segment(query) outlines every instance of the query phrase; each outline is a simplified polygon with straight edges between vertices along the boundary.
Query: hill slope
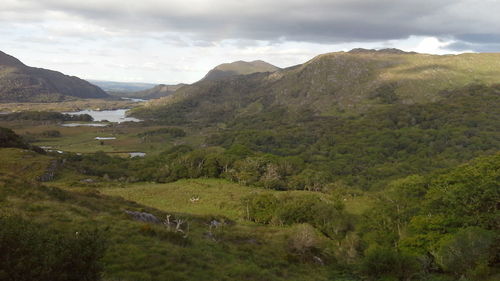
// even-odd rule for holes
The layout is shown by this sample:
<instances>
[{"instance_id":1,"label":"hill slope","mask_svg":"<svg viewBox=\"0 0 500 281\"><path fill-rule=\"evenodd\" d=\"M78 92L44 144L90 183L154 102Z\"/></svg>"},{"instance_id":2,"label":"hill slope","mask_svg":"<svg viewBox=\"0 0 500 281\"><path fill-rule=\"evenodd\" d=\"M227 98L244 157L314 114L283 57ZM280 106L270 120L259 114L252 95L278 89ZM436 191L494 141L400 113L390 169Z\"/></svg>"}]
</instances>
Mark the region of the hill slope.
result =
<instances>
[{"instance_id":1,"label":"hill slope","mask_svg":"<svg viewBox=\"0 0 500 281\"><path fill-rule=\"evenodd\" d=\"M168 96L172 94L177 90L182 87L186 85L187 84L168 85L162 84L158 84L160 85L157 85L152 88L140 91L127 93L122 93L122 97L138 98L143 99L155 99Z\"/></svg>"},{"instance_id":2,"label":"hill slope","mask_svg":"<svg viewBox=\"0 0 500 281\"><path fill-rule=\"evenodd\" d=\"M239 61L219 65L213 69L209 71L206 75L202 80L218 80L233 76L240 75L244 75L261 72L273 72L279 70L279 68L273 65L266 62L260 60L256 60L251 62Z\"/></svg>"},{"instance_id":3,"label":"hill slope","mask_svg":"<svg viewBox=\"0 0 500 281\"><path fill-rule=\"evenodd\" d=\"M295 228L278 228L263 226L249 222L241 223L210 212L199 214L188 212L177 212L171 208L160 210L116 197L111 197L100 193L102 187L71 187L63 182L50 182L45 185L36 181L57 158L15 148L0 148L0 155L3 161L0 165L0 226L4 226L5 222L26 220L70 237L89 232L105 234L107 249L97 269L103 273L103 280L125 280L129 281L150 280L307 280L313 274L315 280L328 280L327 276L334 273L332 268L312 263L290 262L288 256L294 253L286 246L288 237L292 235ZM38 240L21 241L11 234L15 224L10 224L9 229L0 228L0 245L2 245L0 271L4 280L71 280L71 278L59 279L63 268L49 268L52 272L52 278L39 278L40 275L51 275L45 263L36 264L37 258L55 263L61 262L67 265L71 260L83 264L97 257L81 258L94 249L90 240L78 256L64 260L54 259L55 254L39 251L20 251L17 244L32 245L38 250L41 246ZM169 217L171 221L183 220L182 233L173 224L172 228L150 221L142 221L126 212L144 212L159 221ZM197 189L218 191L221 181L187 182ZM223 187L238 192L250 190L227 182ZM239 211L241 202L233 199L227 206L234 212ZM225 227L214 230L208 225L215 220L222 220ZM66 244L59 244L54 252L65 253L72 249ZM82 280L75 266L71 271L76 280ZM221 204L207 202L212 210L220 209ZM318 236L318 241L328 243L323 237ZM18 267L8 266L17 263ZM20 228L21 232L27 228Z\"/></svg>"},{"instance_id":4,"label":"hill slope","mask_svg":"<svg viewBox=\"0 0 500 281\"><path fill-rule=\"evenodd\" d=\"M150 89L156 85L151 83L131 82L125 82L105 81L88 79L89 82L99 87L105 91L111 94L116 92L117 93L128 93Z\"/></svg>"},{"instance_id":5,"label":"hill slope","mask_svg":"<svg viewBox=\"0 0 500 281\"><path fill-rule=\"evenodd\" d=\"M79 78L65 75L59 72L40 68L36 68L27 66L17 59L0 51L0 102L51 102L64 100L70 98L105 98L109 97L102 89Z\"/></svg>"},{"instance_id":6,"label":"hill slope","mask_svg":"<svg viewBox=\"0 0 500 281\"><path fill-rule=\"evenodd\" d=\"M220 80L204 80L181 89L175 95L150 104L135 113L145 118L162 119L169 123L198 122L226 122L232 118L240 116L255 115L274 107L284 107L290 112L310 111L316 116L356 115L368 111L373 108L393 104L421 104L439 101L442 97L440 91L459 88L472 83L481 83L490 84L500 82L500 53L450 55L442 56L410 53L394 50L373 51L356 49L350 52L331 53L320 55L304 64L270 73L257 73Z\"/></svg>"}]
</instances>

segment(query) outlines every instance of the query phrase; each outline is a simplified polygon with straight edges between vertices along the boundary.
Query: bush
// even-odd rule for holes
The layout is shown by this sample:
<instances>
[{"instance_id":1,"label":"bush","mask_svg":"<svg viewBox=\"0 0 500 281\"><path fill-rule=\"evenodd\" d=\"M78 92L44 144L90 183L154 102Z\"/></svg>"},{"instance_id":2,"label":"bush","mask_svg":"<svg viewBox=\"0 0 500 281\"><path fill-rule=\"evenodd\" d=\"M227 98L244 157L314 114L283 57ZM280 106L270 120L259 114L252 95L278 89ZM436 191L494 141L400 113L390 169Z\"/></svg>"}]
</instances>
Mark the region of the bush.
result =
<instances>
[{"instance_id":1,"label":"bush","mask_svg":"<svg viewBox=\"0 0 500 281\"><path fill-rule=\"evenodd\" d=\"M141 225L139 229L140 233L152 237L165 241L167 241L173 244L181 246L187 246L191 244L191 240L184 234L180 232L173 230L169 230L162 226L153 225L144 223L146 224Z\"/></svg>"},{"instance_id":2,"label":"bush","mask_svg":"<svg viewBox=\"0 0 500 281\"><path fill-rule=\"evenodd\" d=\"M59 112L30 111L29 111L19 112L4 114L0 114L0 120L10 121L17 120L23 120L46 121L77 121L90 122L94 119L88 114L80 114L76 115L59 113Z\"/></svg>"},{"instance_id":3,"label":"bush","mask_svg":"<svg viewBox=\"0 0 500 281\"><path fill-rule=\"evenodd\" d=\"M44 131L43 131L40 135L44 137L61 137L61 133L57 130L46 130Z\"/></svg>"},{"instance_id":4,"label":"bush","mask_svg":"<svg viewBox=\"0 0 500 281\"><path fill-rule=\"evenodd\" d=\"M11 147L24 148L28 148L28 146L20 136L19 136L13 131L11 129L0 127L0 147Z\"/></svg>"},{"instance_id":5,"label":"bush","mask_svg":"<svg viewBox=\"0 0 500 281\"><path fill-rule=\"evenodd\" d=\"M370 248L366 251L365 256L361 264L361 270L363 274L369 277L378 279L383 278L393 278L401 280L408 280L420 270L420 267L418 261L414 256L398 251L396 249L385 247L375 246Z\"/></svg>"},{"instance_id":6,"label":"bush","mask_svg":"<svg viewBox=\"0 0 500 281\"><path fill-rule=\"evenodd\" d=\"M316 235L316 230L311 225L307 224L298 224L294 229L292 235L288 241L289 247L292 252L297 254L301 256L305 256L307 254L312 252L318 245L318 239Z\"/></svg>"},{"instance_id":7,"label":"bush","mask_svg":"<svg viewBox=\"0 0 500 281\"><path fill-rule=\"evenodd\" d=\"M270 194L254 194L243 199L243 203L246 213L247 219L260 223L264 223L265 224L270 223L276 214L277 209L279 201L274 195Z\"/></svg>"},{"instance_id":8,"label":"bush","mask_svg":"<svg viewBox=\"0 0 500 281\"><path fill-rule=\"evenodd\" d=\"M0 217L0 280L9 281L30 281L34 280L41 281L79 281L84 280L88 281L99 280L103 269L100 261L107 247L107 243L102 233L96 230L78 232L72 235L66 235L47 229L43 226L30 222L18 217Z\"/></svg>"},{"instance_id":9,"label":"bush","mask_svg":"<svg viewBox=\"0 0 500 281\"><path fill-rule=\"evenodd\" d=\"M345 213L342 205L326 201L315 195L303 196L283 196L279 198L271 194L254 194L243 199L243 207L246 211L247 219L260 223L268 224L271 223L276 223L284 225L307 223L316 228L328 237L338 239L343 238L348 231L352 230L352 225L349 218Z\"/></svg>"},{"instance_id":10,"label":"bush","mask_svg":"<svg viewBox=\"0 0 500 281\"><path fill-rule=\"evenodd\" d=\"M182 137L186 136L186 132L183 130L179 128L169 127L171 128L161 128L159 129L146 131L137 135L140 137L146 137L160 135L169 135L173 137Z\"/></svg>"}]
</instances>

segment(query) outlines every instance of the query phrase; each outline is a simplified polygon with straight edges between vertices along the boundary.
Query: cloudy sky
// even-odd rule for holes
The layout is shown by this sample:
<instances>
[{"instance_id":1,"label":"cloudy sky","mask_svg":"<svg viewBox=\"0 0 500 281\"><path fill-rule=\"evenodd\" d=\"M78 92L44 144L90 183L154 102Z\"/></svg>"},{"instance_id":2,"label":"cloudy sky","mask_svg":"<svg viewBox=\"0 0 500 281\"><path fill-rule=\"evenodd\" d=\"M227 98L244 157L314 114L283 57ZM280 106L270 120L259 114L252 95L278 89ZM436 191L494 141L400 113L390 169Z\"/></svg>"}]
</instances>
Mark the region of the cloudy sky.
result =
<instances>
[{"instance_id":1,"label":"cloudy sky","mask_svg":"<svg viewBox=\"0 0 500 281\"><path fill-rule=\"evenodd\" d=\"M346 51L355 47L378 48L394 47L409 51L438 54L469 52L500 52L500 0L270 0L0 0L0 50L19 58L28 65L52 69L83 78L116 81L164 83L194 82L202 78L208 70L221 63L239 60L265 60L282 68L305 62L318 54L335 51Z\"/></svg>"}]
</instances>

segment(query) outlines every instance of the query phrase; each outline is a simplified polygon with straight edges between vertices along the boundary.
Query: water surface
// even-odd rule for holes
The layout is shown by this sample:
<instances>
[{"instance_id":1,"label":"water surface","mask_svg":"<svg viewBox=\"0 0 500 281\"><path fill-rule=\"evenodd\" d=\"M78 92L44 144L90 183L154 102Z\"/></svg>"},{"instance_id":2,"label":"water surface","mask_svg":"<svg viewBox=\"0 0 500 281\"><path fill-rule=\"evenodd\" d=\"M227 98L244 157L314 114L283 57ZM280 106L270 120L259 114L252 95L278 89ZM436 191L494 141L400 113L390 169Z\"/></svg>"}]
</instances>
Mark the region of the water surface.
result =
<instances>
[{"instance_id":1,"label":"water surface","mask_svg":"<svg viewBox=\"0 0 500 281\"><path fill-rule=\"evenodd\" d=\"M125 100L129 100L135 102L144 102L148 100L143 99L135 98L121 97L121 99Z\"/></svg>"},{"instance_id":2,"label":"water surface","mask_svg":"<svg viewBox=\"0 0 500 281\"><path fill-rule=\"evenodd\" d=\"M75 112L63 112L63 113L72 115L76 115L87 114L93 117L94 121L106 121L119 123L124 122L140 122L141 120L136 118L130 117L126 117L126 111L129 109L117 109L115 110L105 110L101 111L91 110L86 110Z\"/></svg>"},{"instance_id":3,"label":"water surface","mask_svg":"<svg viewBox=\"0 0 500 281\"><path fill-rule=\"evenodd\" d=\"M94 127L103 127L108 126L108 124L92 123L65 123L67 124L63 124L60 126L69 127L77 127L81 126Z\"/></svg>"},{"instance_id":4,"label":"water surface","mask_svg":"<svg viewBox=\"0 0 500 281\"><path fill-rule=\"evenodd\" d=\"M142 152L133 152L129 153L129 154L131 158L136 157L145 157L146 155L146 153Z\"/></svg>"}]
</instances>

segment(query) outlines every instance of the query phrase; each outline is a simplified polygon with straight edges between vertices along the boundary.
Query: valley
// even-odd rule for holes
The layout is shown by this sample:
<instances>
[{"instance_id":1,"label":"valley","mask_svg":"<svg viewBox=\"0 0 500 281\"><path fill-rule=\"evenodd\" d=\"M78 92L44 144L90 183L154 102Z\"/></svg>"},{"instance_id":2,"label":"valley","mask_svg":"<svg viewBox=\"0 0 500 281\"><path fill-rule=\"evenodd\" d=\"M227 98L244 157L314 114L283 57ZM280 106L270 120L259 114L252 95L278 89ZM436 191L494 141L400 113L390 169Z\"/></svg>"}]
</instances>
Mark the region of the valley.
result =
<instances>
[{"instance_id":1,"label":"valley","mask_svg":"<svg viewBox=\"0 0 500 281\"><path fill-rule=\"evenodd\" d=\"M200 81L173 89L161 85L141 93L169 92L148 101L111 98L37 101L0 104L0 243L0 278L24 272L23 278L6 280L70 280L63 276L109 281L192 280L408 280L449 281L453 280L498 281L498 220L500 149L500 67L498 54L466 54L455 56L434 56L397 50L356 50L321 55L303 64L283 69L261 62L224 64L215 68Z\"/></svg>"}]
</instances>

